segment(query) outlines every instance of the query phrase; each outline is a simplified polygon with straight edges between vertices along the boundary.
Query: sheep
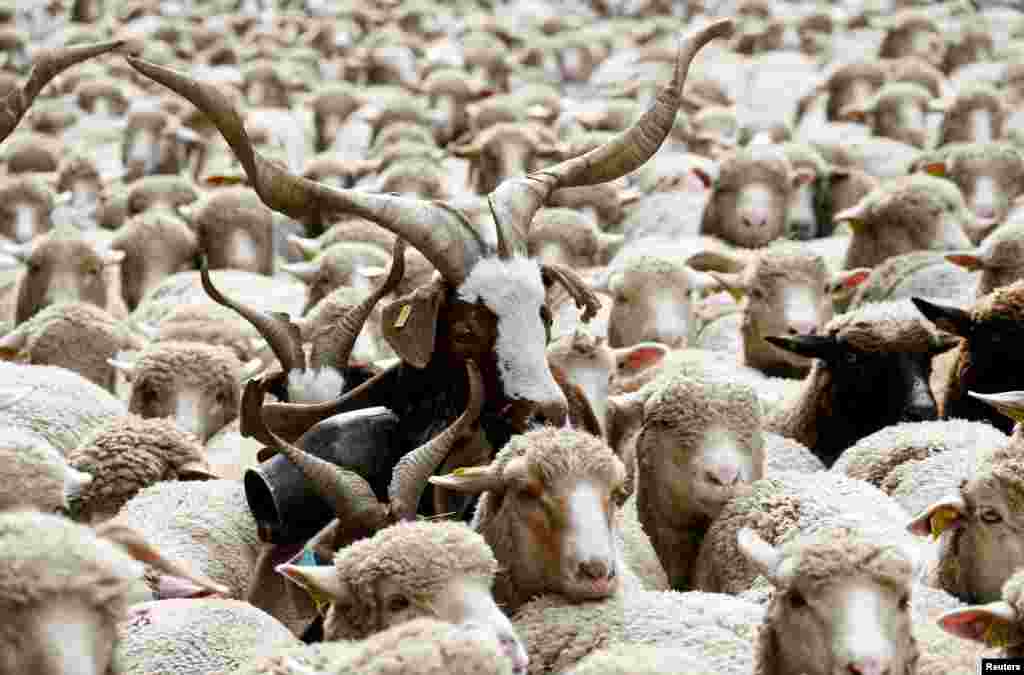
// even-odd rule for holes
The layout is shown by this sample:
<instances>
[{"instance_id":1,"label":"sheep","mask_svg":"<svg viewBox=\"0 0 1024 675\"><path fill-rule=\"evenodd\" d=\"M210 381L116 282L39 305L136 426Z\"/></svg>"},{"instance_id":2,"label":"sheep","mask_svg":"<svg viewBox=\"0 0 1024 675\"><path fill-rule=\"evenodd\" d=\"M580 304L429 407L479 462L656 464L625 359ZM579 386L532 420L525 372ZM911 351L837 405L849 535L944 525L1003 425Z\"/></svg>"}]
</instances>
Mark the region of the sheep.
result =
<instances>
[{"instance_id":1,"label":"sheep","mask_svg":"<svg viewBox=\"0 0 1024 675\"><path fill-rule=\"evenodd\" d=\"M273 228L272 213L249 188L221 188L191 207L187 216L198 238L199 248L207 256L212 269L233 268L266 275L273 275Z\"/></svg>"},{"instance_id":2,"label":"sheep","mask_svg":"<svg viewBox=\"0 0 1024 675\"><path fill-rule=\"evenodd\" d=\"M387 251L373 244L354 242L340 242L331 245L322 250L312 261L286 264L281 269L307 284L306 302L302 314L307 314L316 304L333 291L341 287L352 287L363 290L369 290L375 279L386 271L391 259Z\"/></svg>"},{"instance_id":3,"label":"sheep","mask_svg":"<svg viewBox=\"0 0 1024 675\"><path fill-rule=\"evenodd\" d=\"M499 637L484 625L456 625L428 618L419 618L400 624L357 643L331 642L308 645L301 648L280 650L271 655L250 662L231 675L307 675L313 672L359 673L363 675L394 675L398 672L419 675L526 675L525 666L515 666L507 656Z\"/></svg>"},{"instance_id":4,"label":"sheep","mask_svg":"<svg viewBox=\"0 0 1024 675\"><path fill-rule=\"evenodd\" d=\"M923 421L937 418L935 400L927 384L932 357L954 348L957 341L940 334L918 314L914 305L905 300L868 305L833 318L820 335L796 337L766 337L771 344L803 356L816 359L798 394L767 420L766 428L804 444L829 467L842 452L859 439L900 420Z\"/></svg>"},{"instance_id":5,"label":"sheep","mask_svg":"<svg viewBox=\"0 0 1024 675\"><path fill-rule=\"evenodd\" d=\"M70 302L50 305L0 338L0 358L37 365L59 366L75 372L110 392L115 394L116 372L107 361L120 351L139 349L143 346L143 339L123 326L103 309L83 302Z\"/></svg>"},{"instance_id":6,"label":"sheep","mask_svg":"<svg viewBox=\"0 0 1024 675\"><path fill-rule=\"evenodd\" d=\"M16 325L23 323L41 310L58 302L81 301L90 303L105 309L113 309L109 267L119 264L124 256L124 252L99 247L69 225L62 224L52 231L21 245L9 245L6 252L14 256L26 269L20 276L14 317Z\"/></svg>"},{"instance_id":7,"label":"sheep","mask_svg":"<svg viewBox=\"0 0 1024 675\"><path fill-rule=\"evenodd\" d=\"M120 266L122 292L126 306L132 311L165 277L175 273L192 269L201 243L194 232L185 222L169 213L161 212L144 212L128 220L118 231L110 245L111 249L125 252Z\"/></svg>"},{"instance_id":8,"label":"sheep","mask_svg":"<svg viewBox=\"0 0 1024 675\"><path fill-rule=\"evenodd\" d=\"M101 193L104 189L98 169L92 160L82 155L76 154L71 154L62 158L58 171L56 188L58 193L71 192L70 206L88 211L97 209Z\"/></svg>"},{"instance_id":9,"label":"sheep","mask_svg":"<svg viewBox=\"0 0 1024 675\"><path fill-rule=\"evenodd\" d=\"M6 511L0 514L0 564L4 569L0 591L0 603L7 619L0 630L0 671L7 673L30 672L46 675L75 672L91 675L102 675L108 672L117 639L117 623L127 614L127 609L142 581L144 569L140 561L154 563L162 569L181 573L183 569L170 563L136 532L127 528L107 527L97 531L56 516L27 511ZM200 577L189 575L213 592L222 592L222 588Z\"/></svg>"},{"instance_id":10,"label":"sheep","mask_svg":"<svg viewBox=\"0 0 1024 675\"><path fill-rule=\"evenodd\" d=\"M959 189L948 181L927 175L913 175L888 181L864 197L855 206L835 214L835 222L847 222L854 231L846 255L843 268L873 267L893 256L918 250L950 250L968 248L970 243L965 233L966 226L972 219Z\"/></svg>"},{"instance_id":11,"label":"sheep","mask_svg":"<svg viewBox=\"0 0 1024 675\"><path fill-rule=\"evenodd\" d=\"M977 300L966 310L929 301L918 297L912 299L922 314L942 330L962 338L957 361L952 364L944 391L939 392L943 417L986 421L1005 433L1010 433L1013 423L988 406L968 395L968 391L991 393L1014 390L1017 386L1018 361L1014 347L1017 333L1017 324L1024 318L1018 308L1024 293L1024 281L1018 281L1008 286L998 288Z\"/></svg>"},{"instance_id":12,"label":"sheep","mask_svg":"<svg viewBox=\"0 0 1024 675\"><path fill-rule=\"evenodd\" d=\"M736 540L738 532L748 527L776 542L834 527L850 527L872 537L880 538L901 549L913 564L915 577L923 573L927 563L927 552L905 528L910 519L906 511L891 498L870 484L831 472L812 473L780 472L752 483L749 490L727 502L708 529L700 546L694 569L694 589L703 591L736 594L750 589L761 571L753 562L741 555L743 546Z\"/></svg>"},{"instance_id":13,"label":"sheep","mask_svg":"<svg viewBox=\"0 0 1024 675\"><path fill-rule=\"evenodd\" d=\"M1024 654L1024 637L1021 630L1021 618L1024 614L1021 609L1021 583L1024 578L1024 573L1017 571L1003 583L999 599L983 604L973 605L948 611L937 618L936 623L941 629L950 635L964 640L976 642L987 648L985 655L991 658L1021 658Z\"/></svg>"},{"instance_id":14,"label":"sheep","mask_svg":"<svg viewBox=\"0 0 1024 675\"><path fill-rule=\"evenodd\" d=\"M883 65L877 61L854 61L835 68L824 82L817 87L814 94L824 93L826 97L826 119L830 122L839 121L841 112L850 106L859 104L869 99L886 82L886 71Z\"/></svg>"},{"instance_id":15,"label":"sheep","mask_svg":"<svg viewBox=\"0 0 1024 675\"><path fill-rule=\"evenodd\" d=\"M991 602L999 599L1001 586L1021 565L1024 553L1014 532L1016 527L1018 495L1021 489L1020 438L1016 436L993 449L982 448L974 462L969 454L958 463L958 457L924 463L899 476L911 489L916 482L927 482L930 477L936 476L952 489L918 512L908 526L909 531L920 536L932 535L940 540L937 564L929 571L928 582L968 602ZM957 485L953 479L960 477Z\"/></svg>"},{"instance_id":16,"label":"sheep","mask_svg":"<svg viewBox=\"0 0 1024 675\"><path fill-rule=\"evenodd\" d=\"M6 99L5 109L0 120L0 143L12 133L36 98L51 81L68 68L100 55L119 49L126 44L124 40L112 41L65 47L44 51L38 55L26 80L19 89L15 89Z\"/></svg>"},{"instance_id":17,"label":"sheep","mask_svg":"<svg viewBox=\"0 0 1024 675\"><path fill-rule=\"evenodd\" d=\"M149 210L162 208L177 212L182 207L192 204L200 197L200 193L195 184L187 178L177 175L153 175L143 177L131 183L127 191L127 215L137 215Z\"/></svg>"},{"instance_id":18,"label":"sheep","mask_svg":"<svg viewBox=\"0 0 1024 675\"><path fill-rule=\"evenodd\" d=\"M273 651L299 644L298 639L281 622L249 604L235 599L170 599L137 603L130 608L128 618L119 624L117 644L113 653L112 670L120 675L145 675L150 673L193 672L232 672L236 668Z\"/></svg>"},{"instance_id":19,"label":"sheep","mask_svg":"<svg viewBox=\"0 0 1024 675\"><path fill-rule=\"evenodd\" d=\"M608 320L608 344L614 348L628 347L641 342L658 342L670 346L684 346L696 336L696 322L692 294L714 287L716 283L714 279L687 266L685 260L669 247L652 245L638 245L624 249L609 266L603 282L594 285L595 290L606 292L614 298Z\"/></svg>"},{"instance_id":20,"label":"sheep","mask_svg":"<svg viewBox=\"0 0 1024 675\"><path fill-rule=\"evenodd\" d=\"M893 16L883 23L882 27L887 30L879 51L879 57L893 59L908 56L916 56L938 68L942 66L945 55L946 44L938 24L926 14L910 11L904 11Z\"/></svg>"},{"instance_id":21,"label":"sheep","mask_svg":"<svg viewBox=\"0 0 1024 675\"><path fill-rule=\"evenodd\" d=\"M74 372L55 366L37 366L0 362L0 381L4 398L0 407L0 426L14 428L43 439L65 456L96 428L113 416L125 415L125 405L108 392Z\"/></svg>"},{"instance_id":22,"label":"sheep","mask_svg":"<svg viewBox=\"0 0 1024 675\"><path fill-rule=\"evenodd\" d=\"M874 135L890 138L918 148L924 148L927 138L927 129L925 119L928 104L932 95L924 88L916 84L907 82L893 82L885 85L878 90L868 100L849 106L841 112L841 120L862 122L871 128Z\"/></svg>"},{"instance_id":23,"label":"sheep","mask_svg":"<svg viewBox=\"0 0 1024 675\"><path fill-rule=\"evenodd\" d=\"M946 260L971 272L980 272L974 291L973 299L980 298L1003 286L1007 286L1024 277L1024 235L1024 224L1009 223L995 229L977 248L945 254Z\"/></svg>"},{"instance_id":24,"label":"sheep","mask_svg":"<svg viewBox=\"0 0 1024 675\"><path fill-rule=\"evenodd\" d=\"M237 417L241 382L252 376L261 365L257 360L243 366L230 349L189 342L162 342L151 345L136 355L122 353L109 362L132 383L128 410L145 418L172 417L179 428L195 434L203 444L222 427Z\"/></svg>"},{"instance_id":25,"label":"sheep","mask_svg":"<svg viewBox=\"0 0 1024 675\"><path fill-rule=\"evenodd\" d=\"M43 439L15 428L0 428L0 459L5 467L6 488L0 491L0 510L19 508L31 508L45 513L64 512L69 508L69 500L75 498L93 478L92 474L72 468L60 453Z\"/></svg>"},{"instance_id":26,"label":"sheep","mask_svg":"<svg viewBox=\"0 0 1024 675\"><path fill-rule=\"evenodd\" d=\"M477 133L471 142L450 145L449 150L458 157L471 160L471 172L476 178L474 185L477 192L485 194L494 190L499 183L506 178L527 173L535 158L546 158L560 155L562 150L554 136L546 129L531 122L506 122L493 125Z\"/></svg>"},{"instance_id":27,"label":"sheep","mask_svg":"<svg viewBox=\"0 0 1024 675\"><path fill-rule=\"evenodd\" d=\"M423 438L424 425L436 429L440 399L445 397L447 410L460 407L447 405L449 399L462 400L466 393L462 381L436 377L471 354L486 361L481 369L489 374L488 404L499 410L514 402L510 414L501 421L486 417L483 426L492 447L500 447L516 428L523 429L535 412L557 425L565 419L567 404L544 359L545 330L544 293L540 265L521 255L532 217L556 188L614 180L646 162L669 133L679 106L684 75L700 46L732 30L732 21L722 19L688 35L682 44L671 84L660 95L652 111L611 144L538 173L505 181L489 196L494 226L475 231L453 206L338 189L326 190L312 182L304 182L253 150L233 104L212 86L200 83L166 68L129 56L129 64L137 71L179 93L209 115L239 157L254 188L267 205L299 220L327 206L383 223L422 251L441 273L437 282L389 305L384 311L385 335L401 359L401 365L366 391L371 405L385 403L409 427L404 437L414 442ZM283 421L285 408L267 405L268 426L283 431L282 426L307 428L310 417L290 415ZM596 310L570 272L544 265L547 277L571 286L591 317ZM601 158L618 158L625 147L637 150L628 161L613 165ZM318 419L338 406L333 404L316 409ZM641 147L631 148L642 133L646 139ZM478 335L488 336L486 340L464 341ZM466 351L452 353L453 344ZM450 389L438 388L446 379ZM296 438L294 427L285 433Z\"/></svg>"},{"instance_id":28,"label":"sheep","mask_svg":"<svg viewBox=\"0 0 1024 675\"><path fill-rule=\"evenodd\" d=\"M709 260L701 264L691 259L690 265L708 273L735 297L741 297L743 364L774 376L804 376L810 368L811 361L775 347L765 340L766 335L811 335L822 329L833 318L833 299L852 293L868 276L870 269L855 269L831 275L822 257L797 244L778 242L759 250L746 260L725 254L715 255L720 271L712 270L713 262Z\"/></svg>"},{"instance_id":29,"label":"sheep","mask_svg":"<svg viewBox=\"0 0 1024 675\"><path fill-rule=\"evenodd\" d=\"M944 112L936 143L937 147L955 143L990 143L1004 139L1008 111L999 92L995 87L982 83L977 83L958 92L956 96L948 100L936 101L932 103L933 107Z\"/></svg>"},{"instance_id":30,"label":"sheep","mask_svg":"<svg viewBox=\"0 0 1024 675\"><path fill-rule=\"evenodd\" d=\"M718 236L735 245L750 248L761 247L782 236L785 230L786 216L798 188L814 180L814 174L806 169L794 169L780 150L770 145L755 145L730 153L721 159L717 177L702 218L700 233Z\"/></svg>"},{"instance_id":31,"label":"sheep","mask_svg":"<svg viewBox=\"0 0 1024 675\"><path fill-rule=\"evenodd\" d=\"M928 173L946 178L956 183L974 217L973 222L968 222L965 230L972 243L976 245L986 238L998 225L1006 221L1013 202L1021 193L1024 176L1024 160L1018 151L1004 144L991 142L973 142L963 144L957 143L948 145L918 161Z\"/></svg>"},{"instance_id":32,"label":"sheep","mask_svg":"<svg viewBox=\"0 0 1024 675\"><path fill-rule=\"evenodd\" d=\"M124 180L130 182L147 175L168 174L177 174L180 170L183 162L173 138L179 122L162 109L139 108L127 113L121 149L121 161L125 171Z\"/></svg>"},{"instance_id":33,"label":"sheep","mask_svg":"<svg viewBox=\"0 0 1024 675\"><path fill-rule=\"evenodd\" d=\"M94 479L77 493L73 506L76 520L92 523L102 522L113 517L124 504L142 489L158 481L173 480L204 480L216 478L207 462L203 448L195 437L180 430L168 419L147 419L134 415L112 419L67 455L67 462L77 470L91 474Z\"/></svg>"},{"instance_id":34,"label":"sheep","mask_svg":"<svg viewBox=\"0 0 1024 675\"><path fill-rule=\"evenodd\" d=\"M51 229L50 213L55 205L55 196L52 189L41 179L32 175L21 176L16 175L5 178L0 183L0 198L3 206L0 212L0 234L16 243L24 243Z\"/></svg>"},{"instance_id":35,"label":"sheep","mask_svg":"<svg viewBox=\"0 0 1024 675\"><path fill-rule=\"evenodd\" d=\"M979 275L962 267L949 264L949 258L961 254L932 251L916 251L890 257L872 270L865 281L858 286L846 309L852 310L869 303L891 301L919 296L956 302L969 302L974 296L971 289Z\"/></svg>"},{"instance_id":36,"label":"sheep","mask_svg":"<svg viewBox=\"0 0 1024 675\"><path fill-rule=\"evenodd\" d=\"M554 595L541 596L521 608L513 617L513 623L526 645L529 653L529 673L575 672L574 668L590 654L621 645L641 645L679 649L698 655L712 672L736 675L753 672L753 645L756 627L765 614L762 606L729 595L695 592L681 593L673 591L636 591L599 602L569 603Z\"/></svg>"},{"instance_id":37,"label":"sheep","mask_svg":"<svg viewBox=\"0 0 1024 675\"><path fill-rule=\"evenodd\" d=\"M463 468L444 476L430 476L430 484L463 493L481 494L472 523L492 548L500 566L495 585L495 598L511 612L539 593L555 593L574 600L606 598L620 591L625 570L617 544L614 514L624 497L625 467L604 442L585 432L543 427L512 438L488 466Z\"/></svg>"},{"instance_id":38,"label":"sheep","mask_svg":"<svg viewBox=\"0 0 1024 675\"><path fill-rule=\"evenodd\" d=\"M765 458L764 440L761 433L759 404L752 389L711 375L700 378L685 375L669 379L648 398L644 406L643 423L636 441L636 485L638 517L668 575L671 588L688 591L692 586L692 573L702 535L729 499L744 492L750 483L763 477Z\"/></svg>"},{"instance_id":39,"label":"sheep","mask_svg":"<svg viewBox=\"0 0 1024 675\"><path fill-rule=\"evenodd\" d=\"M572 210L563 208L546 208L540 210L535 217L528 241L528 249L531 255L548 264L558 264L570 267L588 267L607 264L623 243L623 236L602 233L589 218Z\"/></svg>"},{"instance_id":40,"label":"sheep","mask_svg":"<svg viewBox=\"0 0 1024 675\"><path fill-rule=\"evenodd\" d=\"M830 470L871 483L896 500L908 513L916 514L932 503L957 489L961 480L974 472L977 456L1006 444L1007 436L985 423L960 420L901 423L889 426L856 442L842 454Z\"/></svg>"},{"instance_id":41,"label":"sheep","mask_svg":"<svg viewBox=\"0 0 1024 675\"><path fill-rule=\"evenodd\" d=\"M13 175L29 173L50 174L57 170L59 158L64 151L62 143L57 139L50 135L29 131L19 131L5 141L3 149L0 153L0 163L6 167L6 173Z\"/></svg>"},{"instance_id":42,"label":"sheep","mask_svg":"<svg viewBox=\"0 0 1024 675\"><path fill-rule=\"evenodd\" d=\"M495 557L481 536L462 523L423 522L395 524L352 544L335 555L333 566L316 567L285 565L278 568L288 579L317 594L329 603L324 622L324 639L366 639L377 632L420 617L431 617L457 624L479 624L493 630L498 637L506 654L517 668L525 665L526 654L509 621L491 598L491 589L498 567Z\"/></svg>"}]
</instances>

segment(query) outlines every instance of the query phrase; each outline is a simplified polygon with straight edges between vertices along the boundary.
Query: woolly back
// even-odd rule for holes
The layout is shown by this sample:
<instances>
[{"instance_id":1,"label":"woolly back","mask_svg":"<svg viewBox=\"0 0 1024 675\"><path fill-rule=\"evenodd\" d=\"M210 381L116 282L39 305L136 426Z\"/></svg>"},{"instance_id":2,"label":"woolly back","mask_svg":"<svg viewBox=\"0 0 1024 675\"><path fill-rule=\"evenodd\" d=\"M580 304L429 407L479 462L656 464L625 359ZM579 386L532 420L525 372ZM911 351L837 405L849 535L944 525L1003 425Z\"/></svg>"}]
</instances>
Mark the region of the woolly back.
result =
<instances>
[{"instance_id":1,"label":"woolly back","mask_svg":"<svg viewBox=\"0 0 1024 675\"><path fill-rule=\"evenodd\" d=\"M921 315L909 299L888 302L868 304L832 319L826 326L825 333L849 344L860 350L872 352L927 352L932 349L937 332Z\"/></svg>"}]
</instances>

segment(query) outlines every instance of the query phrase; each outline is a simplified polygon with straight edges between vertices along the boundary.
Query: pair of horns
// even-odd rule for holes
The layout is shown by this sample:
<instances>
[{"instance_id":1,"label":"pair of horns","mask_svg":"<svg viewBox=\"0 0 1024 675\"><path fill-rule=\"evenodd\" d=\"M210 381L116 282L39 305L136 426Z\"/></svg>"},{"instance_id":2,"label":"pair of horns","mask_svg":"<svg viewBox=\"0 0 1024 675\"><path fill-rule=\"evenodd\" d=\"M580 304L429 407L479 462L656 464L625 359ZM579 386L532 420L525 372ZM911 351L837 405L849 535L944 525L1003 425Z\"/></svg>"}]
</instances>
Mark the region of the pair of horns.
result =
<instances>
[{"instance_id":1,"label":"pair of horns","mask_svg":"<svg viewBox=\"0 0 1024 675\"><path fill-rule=\"evenodd\" d=\"M634 125L604 145L542 171L504 181L488 197L496 227L496 241L486 242L458 210L446 203L334 188L296 175L255 151L246 133L241 116L230 100L217 88L161 66L133 57L126 57L133 68L189 100L211 120L233 150L254 189L269 208L306 223L326 212L345 212L366 218L398 234L422 252L451 285L459 285L480 258L492 252L493 245L501 257L526 250L525 242L533 216L557 188L607 183L631 172L650 159L670 133L683 98L682 91L689 65L700 48L714 38L732 36L734 21L724 18L691 33L681 43L672 80L658 95L653 104Z\"/></svg>"},{"instance_id":2,"label":"pair of horns","mask_svg":"<svg viewBox=\"0 0 1024 675\"><path fill-rule=\"evenodd\" d=\"M383 284L361 302L346 313L326 338L316 340L309 365L315 369L331 365L340 369L346 366L358 336L377 303L400 283L405 271L404 251L406 243L401 239L397 239L393 247L391 268ZM226 296L214 286L210 277L206 257L202 256L200 267L201 280L205 292L216 302L237 312L254 326L270 346L286 374L296 368L303 370L307 368L299 327L292 322L288 314L280 312L264 312L243 304Z\"/></svg>"},{"instance_id":3,"label":"pair of horns","mask_svg":"<svg viewBox=\"0 0 1024 675\"><path fill-rule=\"evenodd\" d=\"M275 446L299 469L321 498L330 505L341 523L374 531L399 520L409 520L415 517L421 496L429 478L444 461L456 443L473 430L483 406L484 388L479 370L474 361L466 360L469 394L466 410L454 423L434 438L402 457L393 470L388 503L380 502L365 479L354 472L311 455L282 439L268 429L260 416L257 416L259 428L254 435L261 440Z\"/></svg>"}]
</instances>

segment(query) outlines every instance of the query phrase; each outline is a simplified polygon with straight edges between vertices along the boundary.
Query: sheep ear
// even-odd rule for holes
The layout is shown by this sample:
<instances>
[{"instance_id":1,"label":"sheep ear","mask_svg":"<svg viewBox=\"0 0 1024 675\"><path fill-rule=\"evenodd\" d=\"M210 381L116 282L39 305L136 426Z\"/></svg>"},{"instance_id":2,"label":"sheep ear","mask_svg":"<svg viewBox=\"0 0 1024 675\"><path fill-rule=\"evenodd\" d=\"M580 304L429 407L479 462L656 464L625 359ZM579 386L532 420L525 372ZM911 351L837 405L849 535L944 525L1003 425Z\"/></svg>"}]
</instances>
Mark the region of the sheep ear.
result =
<instances>
[{"instance_id":1,"label":"sheep ear","mask_svg":"<svg viewBox=\"0 0 1024 675\"><path fill-rule=\"evenodd\" d=\"M690 172L699 179L706 189L710 189L714 183L714 178L708 171L701 167L696 166L691 167Z\"/></svg>"},{"instance_id":2,"label":"sheep ear","mask_svg":"<svg viewBox=\"0 0 1024 675\"><path fill-rule=\"evenodd\" d=\"M243 365L240 371L240 381L243 382L253 377L263 370L264 364L260 359L256 358L249 361Z\"/></svg>"},{"instance_id":3,"label":"sheep ear","mask_svg":"<svg viewBox=\"0 0 1024 675\"><path fill-rule=\"evenodd\" d=\"M944 631L956 637L970 641L981 642L991 647L1005 647L1017 645L1024 641L1024 634L1020 626L1017 614L1013 607L1005 601L1000 601L948 611L937 618L937 624Z\"/></svg>"},{"instance_id":4,"label":"sheep ear","mask_svg":"<svg viewBox=\"0 0 1024 675\"><path fill-rule=\"evenodd\" d=\"M965 311L958 308L932 303L918 297L910 298L920 313L942 331L963 337L969 335L972 324L971 316Z\"/></svg>"},{"instance_id":5,"label":"sheep ear","mask_svg":"<svg viewBox=\"0 0 1024 675\"><path fill-rule=\"evenodd\" d=\"M948 167L946 161L935 161L931 162L928 162L921 166L920 170L929 175L937 177L946 177L948 171Z\"/></svg>"},{"instance_id":6,"label":"sheep ear","mask_svg":"<svg viewBox=\"0 0 1024 675\"><path fill-rule=\"evenodd\" d=\"M796 188L813 182L817 178L816 174L813 170L802 168L792 172L790 179L793 187Z\"/></svg>"},{"instance_id":7,"label":"sheep ear","mask_svg":"<svg viewBox=\"0 0 1024 675\"><path fill-rule=\"evenodd\" d=\"M371 279L382 276L387 273L387 268L379 266L371 266L367 265L358 267L357 272L362 276Z\"/></svg>"},{"instance_id":8,"label":"sheep ear","mask_svg":"<svg viewBox=\"0 0 1024 675\"><path fill-rule=\"evenodd\" d=\"M956 252L945 254L945 260L951 263L973 272L985 269L987 262L982 254L971 251L965 251L961 252Z\"/></svg>"},{"instance_id":9,"label":"sheep ear","mask_svg":"<svg viewBox=\"0 0 1024 675\"><path fill-rule=\"evenodd\" d=\"M847 297L852 294L854 290L869 278L872 270L869 268L856 268L854 269L841 272L836 275L829 288L830 293L834 299L841 299Z\"/></svg>"},{"instance_id":10,"label":"sheep ear","mask_svg":"<svg viewBox=\"0 0 1024 675\"><path fill-rule=\"evenodd\" d=\"M706 273L712 278L738 302L744 297L748 290L740 275L736 273L726 273L711 271Z\"/></svg>"},{"instance_id":11,"label":"sheep ear","mask_svg":"<svg viewBox=\"0 0 1024 675\"><path fill-rule=\"evenodd\" d=\"M907 526L907 531L918 536L925 536L930 535L937 539L945 531L962 527L966 524L966 504L960 495L956 495L938 501L927 508L909 522Z\"/></svg>"},{"instance_id":12,"label":"sheep ear","mask_svg":"<svg viewBox=\"0 0 1024 675\"><path fill-rule=\"evenodd\" d=\"M833 222L837 224L844 222L848 223L851 228L855 232L862 228L868 211L867 204L863 198L856 204L833 215Z\"/></svg>"},{"instance_id":13,"label":"sheep ear","mask_svg":"<svg viewBox=\"0 0 1024 675\"><path fill-rule=\"evenodd\" d=\"M395 352L401 359L417 368L424 368L429 361L434 350L437 320L446 291L446 285L442 280L417 289L412 293L391 303L383 309L381 318L383 336Z\"/></svg>"},{"instance_id":14,"label":"sheep ear","mask_svg":"<svg viewBox=\"0 0 1024 675\"><path fill-rule=\"evenodd\" d=\"M432 476L428 479L430 484L457 492L476 494L494 490L501 490L504 485L501 473L491 465L479 467L466 467L457 469L450 474L442 476Z\"/></svg>"},{"instance_id":15,"label":"sheep ear","mask_svg":"<svg viewBox=\"0 0 1024 675\"><path fill-rule=\"evenodd\" d=\"M343 601L348 595L345 586L340 580L333 564L320 566L283 564L275 568L277 572L309 593L319 613L324 614L327 606L332 603Z\"/></svg>"},{"instance_id":16,"label":"sheep ear","mask_svg":"<svg viewBox=\"0 0 1024 675\"><path fill-rule=\"evenodd\" d=\"M779 586L779 573L783 558L781 553L751 528L743 527L737 533L737 545L740 551L748 561L756 567L759 572L775 585Z\"/></svg>"},{"instance_id":17,"label":"sheep ear","mask_svg":"<svg viewBox=\"0 0 1024 675\"><path fill-rule=\"evenodd\" d=\"M670 351L669 347L657 342L644 342L628 347L613 349L618 371L633 374L661 364Z\"/></svg>"},{"instance_id":18,"label":"sheep ear","mask_svg":"<svg viewBox=\"0 0 1024 675\"><path fill-rule=\"evenodd\" d=\"M746 261L738 255L721 251L703 250L689 257L686 262L687 266L697 271L704 272L712 272L739 273L746 267Z\"/></svg>"},{"instance_id":19,"label":"sheep ear","mask_svg":"<svg viewBox=\"0 0 1024 675\"><path fill-rule=\"evenodd\" d=\"M130 382L136 374L136 359L138 355L136 352L125 351L121 351L113 358L107 358L107 363L123 373Z\"/></svg>"}]
</instances>

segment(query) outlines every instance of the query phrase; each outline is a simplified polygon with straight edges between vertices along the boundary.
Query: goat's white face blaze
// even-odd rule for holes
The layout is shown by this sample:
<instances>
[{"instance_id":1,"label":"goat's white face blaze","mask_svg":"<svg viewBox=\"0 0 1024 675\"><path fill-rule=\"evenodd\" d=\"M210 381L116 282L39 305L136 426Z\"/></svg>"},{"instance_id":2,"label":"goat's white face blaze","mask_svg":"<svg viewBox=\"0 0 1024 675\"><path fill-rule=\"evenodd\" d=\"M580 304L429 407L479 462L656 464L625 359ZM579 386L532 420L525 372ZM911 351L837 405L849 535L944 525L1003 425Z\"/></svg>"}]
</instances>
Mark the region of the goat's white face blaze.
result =
<instances>
[{"instance_id":1,"label":"goat's white face blaze","mask_svg":"<svg viewBox=\"0 0 1024 675\"><path fill-rule=\"evenodd\" d=\"M986 108L979 108L971 111L970 116L970 122L972 141L979 143L991 142L995 140L993 130L992 117L990 111Z\"/></svg>"},{"instance_id":2,"label":"goat's white face blaze","mask_svg":"<svg viewBox=\"0 0 1024 675\"><path fill-rule=\"evenodd\" d=\"M546 357L547 335L541 312L545 299L545 291L539 267L535 261L518 256L510 259L486 258L478 262L458 289L458 299L470 303L481 302L497 316L497 335L495 346L497 365L505 396L511 400L522 400L534 402L543 410L561 409L563 417L568 405L565 397L550 371Z\"/></svg>"},{"instance_id":3,"label":"goat's white face blaze","mask_svg":"<svg viewBox=\"0 0 1024 675\"><path fill-rule=\"evenodd\" d=\"M495 603L492 593L490 580L477 578L455 577L444 589L430 600L430 606L435 616L444 621L455 624L479 626L495 634L517 672L524 671L528 663L527 652L508 618Z\"/></svg>"},{"instance_id":4,"label":"goat's white face blaze","mask_svg":"<svg viewBox=\"0 0 1024 675\"><path fill-rule=\"evenodd\" d=\"M618 577L616 544L606 508L600 491L592 482L579 482L567 496L567 526L565 532L563 563L563 579L566 586L566 593L575 597L605 597L616 590Z\"/></svg>"}]
</instances>

